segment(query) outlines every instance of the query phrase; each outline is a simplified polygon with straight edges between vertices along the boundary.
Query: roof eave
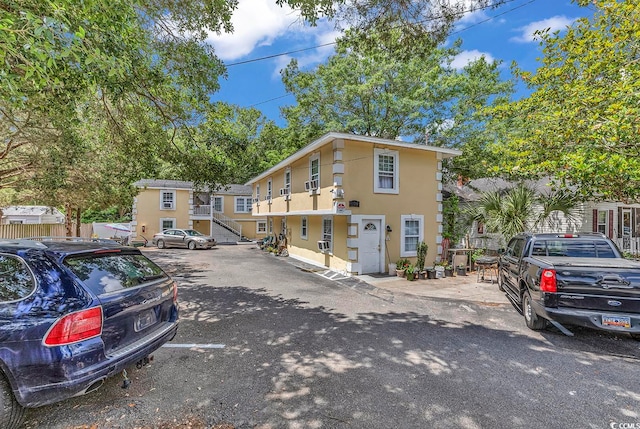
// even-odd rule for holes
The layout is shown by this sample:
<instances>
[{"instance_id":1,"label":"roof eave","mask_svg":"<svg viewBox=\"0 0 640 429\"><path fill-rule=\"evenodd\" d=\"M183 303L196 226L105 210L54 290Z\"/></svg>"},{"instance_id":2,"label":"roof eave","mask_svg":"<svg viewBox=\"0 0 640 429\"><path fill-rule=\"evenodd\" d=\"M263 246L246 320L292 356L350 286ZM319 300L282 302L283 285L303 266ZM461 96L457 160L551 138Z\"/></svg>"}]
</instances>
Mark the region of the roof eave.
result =
<instances>
[{"instance_id":1,"label":"roof eave","mask_svg":"<svg viewBox=\"0 0 640 429\"><path fill-rule=\"evenodd\" d=\"M362 136L344 133L331 132L322 136L309 144L279 163L248 181L245 185L248 186L267 177L277 171L313 152L333 140L340 139L362 141L378 144L382 144L390 146L433 151L434 152L441 153L443 158L451 158L463 154L460 150L410 143L393 140L367 136Z\"/></svg>"}]
</instances>

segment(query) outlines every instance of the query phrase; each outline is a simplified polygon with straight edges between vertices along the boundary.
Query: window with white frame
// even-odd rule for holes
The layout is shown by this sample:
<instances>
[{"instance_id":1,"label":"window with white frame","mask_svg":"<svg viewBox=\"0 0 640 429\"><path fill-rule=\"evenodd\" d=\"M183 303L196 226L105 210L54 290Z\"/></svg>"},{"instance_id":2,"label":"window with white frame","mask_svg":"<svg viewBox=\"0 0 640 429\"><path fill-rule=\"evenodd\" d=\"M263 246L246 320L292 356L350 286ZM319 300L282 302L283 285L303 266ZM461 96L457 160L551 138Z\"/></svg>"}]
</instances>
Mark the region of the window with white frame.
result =
<instances>
[{"instance_id":1,"label":"window with white frame","mask_svg":"<svg viewBox=\"0 0 640 429\"><path fill-rule=\"evenodd\" d=\"M176 219L174 218L161 218L160 221L160 231L163 231L167 229L171 229L176 228Z\"/></svg>"},{"instance_id":2,"label":"window with white frame","mask_svg":"<svg viewBox=\"0 0 640 429\"><path fill-rule=\"evenodd\" d=\"M607 235L609 230L608 226L608 222L609 218L607 210L598 210L597 217L597 232Z\"/></svg>"},{"instance_id":3,"label":"window with white frame","mask_svg":"<svg viewBox=\"0 0 640 429\"><path fill-rule=\"evenodd\" d=\"M379 193L399 193L399 155L398 151L394 151L383 149L374 149L374 192Z\"/></svg>"},{"instance_id":4,"label":"window with white frame","mask_svg":"<svg viewBox=\"0 0 640 429\"><path fill-rule=\"evenodd\" d=\"M223 197L221 196L216 196L214 197L213 198L213 210L216 212L222 212L224 211L223 206Z\"/></svg>"},{"instance_id":5,"label":"window with white frame","mask_svg":"<svg viewBox=\"0 0 640 429\"><path fill-rule=\"evenodd\" d=\"M329 252L333 251L332 250L333 225L333 219L330 217L325 217L324 219L323 217L322 228L322 235L321 240L326 241L329 243Z\"/></svg>"},{"instance_id":6,"label":"window with white frame","mask_svg":"<svg viewBox=\"0 0 640 429\"><path fill-rule=\"evenodd\" d=\"M173 190L160 190L160 210L174 210L175 208L176 192Z\"/></svg>"},{"instance_id":7,"label":"window with white frame","mask_svg":"<svg viewBox=\"0 0 640 429\"><path fill-rule=\"evenodd\" d=\"M286 193L287 195L291 193L291 172L290 168L288 168L285 170L284 177L284 189L288 190L287 191Z\"/></svg>"},{"instance_id":8,"label":"window with white frame","mask_svg":"<svg viewBox=\"0 0 640 429\"><path fill-rule=\"evenodd\" d=\"M309 167L309 179L312 184L309 189L318 189L320 186L320 154L315 154L310 158Z\"/></svg>"},{"instance_id":9,"label":"window with white frame","mask_svg":"<svg viewBox=\"0 0 640 429\"><path fill-rule=\"evenodd\" d=\"M251 198L249 197L235 197L235 213L248 213L252 211Z\"/></svg>"},{"instance_id":10,"label":"window with white frame","mask_svg":"<svg viewBox=\"0 0 640 429\"><path fill-rule=\"evenodd\" d=\"M265 196L265 200L271 201L273 193L272 192L272 179L268 179L267 184L267 195Z\"/></svg>"},{"instance_id":11,"label":"window with white frame","mask_svg":"<svg viewBox=\"0 0 640 429\"><path fill-rule=\"evenodd\" d=\"M255 197L257 202L261 201L260 200L260 185L258 184L256 184L255 193Z\"/></svg>"},{"instance_id":12,"label":"window with white frame","mask_svg":"<svg viewBox=\"0 0 640 429\"><path fill-rule=\"evenodd\" d=\"M259 234L266 234L267 229L267 225L266 221L262 220L260 220L256 222L257 230L256 228L256 232Z\"/></svg>"},{"instance_id":13,"label":"window with white frame","mask_svg":"<svg viewBox=\"0 0 640 429\"><path fill-rule=\"evenodd\" d=\"M417 256L417 249L419 242L424 240L424 215L401 215L401 256L406 257Z\"/></svg>"},{"instance_id":14,"label":"window with white frame","mask_svg":"<svg viewBox=\"0 0 640 429\"><path fill-rule=\"evenodd\" d=\"M308 238L308 219L306 216L302 216L301 219L301 228L300 233L301 239L307 240Z\"/></svg>"}]
</instances>

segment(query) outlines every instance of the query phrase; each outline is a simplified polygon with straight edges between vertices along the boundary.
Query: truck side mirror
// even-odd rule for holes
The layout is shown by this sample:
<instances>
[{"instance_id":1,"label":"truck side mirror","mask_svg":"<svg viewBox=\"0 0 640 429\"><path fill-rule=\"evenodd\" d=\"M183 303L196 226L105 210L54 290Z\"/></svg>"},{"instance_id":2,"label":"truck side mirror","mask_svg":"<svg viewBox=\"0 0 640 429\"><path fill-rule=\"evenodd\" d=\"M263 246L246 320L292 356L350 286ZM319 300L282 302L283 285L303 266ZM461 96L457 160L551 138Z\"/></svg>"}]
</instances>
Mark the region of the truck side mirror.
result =
<instances>
[{"instance_id":1,"label":"truck side mirror","mask_svg":"<svg viewBox=\"0 0 640 429\"><path fill-rule=\"evenodd\" d=\"M498 252L499 255L501 255L505 253L505 249L503 248L499 248L497 252Z\"/></svg>"}]
</instances>

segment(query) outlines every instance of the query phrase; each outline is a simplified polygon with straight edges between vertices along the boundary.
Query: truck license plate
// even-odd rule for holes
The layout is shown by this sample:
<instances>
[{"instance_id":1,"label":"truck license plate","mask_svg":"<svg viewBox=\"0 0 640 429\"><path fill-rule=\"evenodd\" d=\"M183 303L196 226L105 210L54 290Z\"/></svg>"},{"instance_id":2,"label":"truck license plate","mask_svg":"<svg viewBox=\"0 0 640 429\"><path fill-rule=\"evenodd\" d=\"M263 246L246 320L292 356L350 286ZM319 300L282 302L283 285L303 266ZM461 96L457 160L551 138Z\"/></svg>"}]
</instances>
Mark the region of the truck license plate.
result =
<instances>
[{"instance_id":1,"label":"truck license plate","mask_svg":"<svg viewBox=\"0 0 640 429\"><path fill-rule=\"evenodd\" d=\"M631 324L630 317L626 316L602 316L602 324L605 326L617 327L626 328L631 328Z\"/></svg>"}]
</instances>

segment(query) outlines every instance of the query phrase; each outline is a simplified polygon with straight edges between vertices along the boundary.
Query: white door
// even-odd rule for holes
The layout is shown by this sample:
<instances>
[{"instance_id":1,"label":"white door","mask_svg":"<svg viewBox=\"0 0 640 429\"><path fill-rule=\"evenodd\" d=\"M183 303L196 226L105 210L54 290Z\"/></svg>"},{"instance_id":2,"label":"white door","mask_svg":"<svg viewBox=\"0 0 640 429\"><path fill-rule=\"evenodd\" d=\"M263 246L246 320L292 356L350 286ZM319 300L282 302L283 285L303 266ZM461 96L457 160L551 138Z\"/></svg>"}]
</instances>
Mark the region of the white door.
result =
<instances>
[{"instance_id":1,"label":"white door","mask_svg":"<svg viewBox=\"0 0 640 429\"><path fill-rule=\"evenodd\" d=\"M361 224L360 238L359 257L362 268L362 274L371 273L377 273L381 272L380 264L382 252L381 249L381 223L379 219L364 219Z\"/></svg>"}]
</instances>

